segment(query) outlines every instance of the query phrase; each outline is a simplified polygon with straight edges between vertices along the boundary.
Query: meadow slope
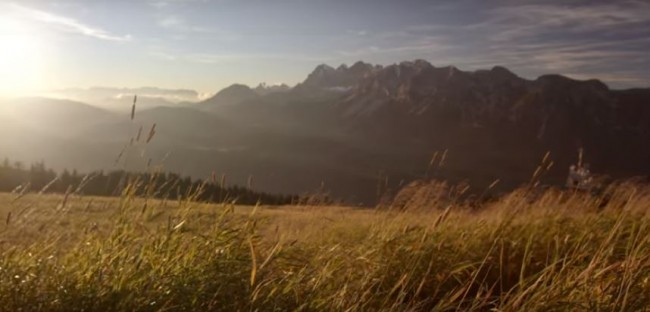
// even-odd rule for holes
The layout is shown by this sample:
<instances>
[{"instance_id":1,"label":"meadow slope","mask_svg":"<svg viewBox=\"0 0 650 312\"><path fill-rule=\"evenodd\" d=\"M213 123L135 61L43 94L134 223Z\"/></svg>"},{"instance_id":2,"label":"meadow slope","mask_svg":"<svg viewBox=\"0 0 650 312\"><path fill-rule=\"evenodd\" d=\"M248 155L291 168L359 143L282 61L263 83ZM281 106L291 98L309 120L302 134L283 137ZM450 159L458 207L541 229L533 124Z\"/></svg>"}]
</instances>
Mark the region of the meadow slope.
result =
<instances>
[{"instance_id":1,"label":"meadow slope","mask_svg":"<svg viewBox=\"0 0 650 312\"><path fill-rule=\"evenodd\" d=\"M268 207L203 204L192 198L169 200L136 198L128 187L120 198L87 197L75 195L0 194L0 311L424 311L598 311L640 311L650 306L650 190L645 186L622 184L610 187L600 196L556 190L535 192L523 188L477 210L456 202L444 207L421 207L413 211L304 206Z\"/></svg>"}]
</instances>

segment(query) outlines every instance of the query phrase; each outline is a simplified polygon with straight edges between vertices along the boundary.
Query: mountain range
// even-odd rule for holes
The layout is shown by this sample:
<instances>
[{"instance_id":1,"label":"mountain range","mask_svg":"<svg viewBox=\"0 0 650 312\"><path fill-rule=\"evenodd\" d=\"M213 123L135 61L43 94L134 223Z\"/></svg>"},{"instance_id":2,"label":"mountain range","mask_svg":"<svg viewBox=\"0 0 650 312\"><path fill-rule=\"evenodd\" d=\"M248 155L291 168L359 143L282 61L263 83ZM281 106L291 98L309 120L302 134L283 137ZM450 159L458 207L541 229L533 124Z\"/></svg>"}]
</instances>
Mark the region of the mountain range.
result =
<instances>
[{"instance_id":1,"label":"mountain range","mask_svg":"<svg viewBox=\"0 0 650 312\"><path fill-rule=\"evenodd\" d=\"M116 166L142 170L148 163L161 164L168 170L203 178L214 172L226 174L230 182L244 184L250 176L254 176L254 187L267 192L298 193L326 189L335 197L354 203L372 204L383 191L396 189L410 181L426 177L468 182L478 193L498 179L498 189L510 189L527 182L546 152L555 163L543 180L546 184L562 184L569 165L576 162L579 149L583 149L585 161L591 164L592 171L618 178L649 175L650 171L650 89L612 90L598 79L581 81L558 75L545 75L533 80L521 78L506 68L498 66L488 70L463 71L452 66L436 67L422 60L383 66L358 62L350 66L320 65L301 83L293 87L260 85L256 88L235 84L206 99L158 106L136 103L135 119L130 118L131 101L114 110L101 109L79 102L41 98L13 100L0 104L0 155L27 162L44 160L49 167L85 170L108 169ZM155 137L146 145L145 138L155 123ZM429 165L435 153L438 160L434 169Z\"/></svg>"}]
</instances>

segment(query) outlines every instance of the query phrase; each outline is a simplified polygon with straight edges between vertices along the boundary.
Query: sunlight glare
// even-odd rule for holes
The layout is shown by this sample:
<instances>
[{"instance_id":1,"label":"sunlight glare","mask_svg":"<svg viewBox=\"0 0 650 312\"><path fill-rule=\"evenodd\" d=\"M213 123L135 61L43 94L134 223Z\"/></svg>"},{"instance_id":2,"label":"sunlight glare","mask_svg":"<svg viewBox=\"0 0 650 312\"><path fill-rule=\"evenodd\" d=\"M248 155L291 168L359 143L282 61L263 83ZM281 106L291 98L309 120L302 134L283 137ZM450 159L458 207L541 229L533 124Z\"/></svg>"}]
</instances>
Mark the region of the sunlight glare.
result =
<instances>
[{"instance_id":1,"label":"sunlight glare","mask_svg":"<svg viewBox=\"0 0 650 312\"><path fill-rule=\"evenodd\" d=\"M27 25L9 17L0 16L0 96L7 96L20 95L40 88L40 84L42 77L42 54L41 43L36 33L30 30Z\"/></svg>"}]
</instances>

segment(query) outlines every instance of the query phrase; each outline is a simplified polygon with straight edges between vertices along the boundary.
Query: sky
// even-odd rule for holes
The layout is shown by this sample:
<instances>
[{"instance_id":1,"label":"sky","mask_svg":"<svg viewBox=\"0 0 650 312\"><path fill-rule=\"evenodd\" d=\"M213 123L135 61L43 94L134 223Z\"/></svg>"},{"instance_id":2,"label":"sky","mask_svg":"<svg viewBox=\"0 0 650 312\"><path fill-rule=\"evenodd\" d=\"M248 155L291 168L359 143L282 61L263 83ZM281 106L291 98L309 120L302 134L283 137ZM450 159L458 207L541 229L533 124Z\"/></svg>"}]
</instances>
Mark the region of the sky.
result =
<instances>
[{"instance_id":1,"label":"sky","mask_svg":"<svg viewBox=\"0 0 650 312\"><path fill-rule=\"evenodd\" d=\"M472 70L502 65L523 77L533 79L543 74L559 73L578 79L599 78L614 88L650 87L650 0L591 1L463 0L450 1L414 0L391 1L379 0L117 0L20 1L0 0L0 96L27 95L52 90L98 86L135 88L145 86L178 89L192 89L204 93L213 93L233 83L242 83L254 86L261 82L295 84L303 80L317 65L325 63L335 67L343 63L350 64L360 60L371 63L387 65L407 60L424 59L436 66L453 65L463 70Z\"/></svg>"}]
</instances>

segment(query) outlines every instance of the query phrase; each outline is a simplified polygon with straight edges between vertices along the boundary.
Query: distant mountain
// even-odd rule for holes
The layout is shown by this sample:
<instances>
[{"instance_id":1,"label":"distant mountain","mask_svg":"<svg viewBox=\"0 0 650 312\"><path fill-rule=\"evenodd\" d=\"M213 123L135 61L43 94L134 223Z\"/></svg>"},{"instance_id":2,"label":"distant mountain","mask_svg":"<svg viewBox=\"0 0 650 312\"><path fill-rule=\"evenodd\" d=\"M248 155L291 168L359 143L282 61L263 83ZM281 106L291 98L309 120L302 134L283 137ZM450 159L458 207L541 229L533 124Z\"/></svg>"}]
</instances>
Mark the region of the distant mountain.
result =
<instances>
[{"instance_id":1,"label":"distant mountain","mask_svg":"<svg viewBox=\"0 0 650 312\"><path fill-rule=\"evenodd\" d=\"M329 65L323 64L318 66L299 87L306 88L323 88L330 89L334 91L345 91L357 84L359 80L373 73L382 69L382 67L360 62L358 62L350 67L342 65L335 69Z\"/></svg>"},{"instance_id":2,"label":"distant mountain","mask_svg":"<svg viewBox=\"0 0 650 312\"><path fill-rule=\"evenodd\" d=\"M292 88L285 84L273 85L268 85L265 83L260 83L258 86L253 89L258 95L266 95L274 93L278 93L287 92L291 90L291 89Z\"/></svg>"},{"instance_id":3,"label":"distant mountain","mask_svg":"<svg viewBox=\"0 0 650 312\"><path fill-rule=\"evenodd\" d=\"M274 129L289 125L287 132L311 133L314 137L327 137L375 156L379 164L368 165L359 159L356 167L368 177L378 170L395 176L398 181L423 176L433 151L449 150L445 168L437 173L441 178L453 180L468 179L481 188L500 178L502 187L513 187L528 179L545 153L549 151L556 162L548 176L548 182L561 183L570 164L576 161L578 148L584 148L587 161L592 163L594 170L620 177L648 173L650 169L649 125L650 97L647 90L611 90L599 80L578 81L559 75L546 75L534 80L523 79L504 67L467 72L452 66L436 67L421 59L382 67L359 62L351 67L343 66L336 68L321 64L300 84L287 93L273 97L261 97L234 107L226 113L229 117L248 123L260 123Z\"/></svg>"},{"instance_id":4,"label":"distant mountain","mask_svg":"<svg viewBox=\"0 0 650 312\"><path fill-rule=\"evenodd\" d=\"M60 98L64 98L86 103L99 107L106 110L123 113L130 112L134 96L138 95L138 105L140 109L145 109L162 106L167 107L174 107L185 106L189 103L199 101L203 99L203 95L194 90L180 89L167 89L152 87L128 88L93 87L88 89L80 88L73 88L57 90L47 93L47 96Z\"/></svg>"},{"instance_id":5,"label":"distant mountain","mask_svg":"<svg viewBox=\"0 0 650 312\"><path fill-rule=\"evenodd\" d=\"M557 163L551 174L557 182L562 179L569 164L575 161L577 150L583 147L596 170L621 176L650 173L650 133L649 128L650 98L648 90L613 91L598 80L579 81L558 75L547 75L531 81L519 77L503 67L466 73L454 67L436 68L423 60L392 65L364 76L337 105L340 118L348 127L385 146L408 139L414 141L413 148L436 150L450 148L448 171L450 176L480 177L485 180L500 178L514 185L524 180L535 169L537 159L549 150Z\"/></svg>"},{"instance_id":6,"label":"distant mountain","mask_svg":"<svg viewBox=\"0 0 650 312\"><path fill-rule=\"evenodd\" d=\"M241 84L235 84L223 89L215 94L215 95L197 104L200 109L206 109L210 110L215 108L227 106L234 105L250 100L258 98L260 95L256 91L245 85Z\"/></svg>"},{"instance_id":7,"label":"distant mountain","mask_svg":"<svg viewBox=\"0 0 650 312\"><path fill-rule=\"evenodd\" d=\"M97 87L85 88L73 88L56 90L52 91L53 95L63 96L69 98L79 98L81 101L92 102L109 98L138 95L143 97L164 98L171 102L196 101L202 97L196 90L182 89L166 89L154 87L127 88Z\"/></svg>"},{"instance_id":8,"label":"distant mountain","mask_svg":"<svg viewBox=\"0 0 650 312\"><path fill-rule=\"evenodd\" d=\"M213 171L226 174L229 180L243 185L251 174L255 177L255 189L271 192L299 193L318 190L323 183L333 196L354 203L371 204L385 189L396 189L410 181L428 177L469 182L475 192L481 192L497 178L502 191L527 182L547 150L555 163L543 182L563 184L569 164L576 162L578 149L584 148L586 162L591 163L592 171L617 177L648 176L650 169L650 89L612 90L598 80L581 81L558 75L546 75L533 80L521 78L504 67L465 72L452 66L436 67L422 60L384 66L377 66L361 62L336 68L321 64L301 83L294 87L260 85L253 89L237 83L200 102L150 108L139 98L134 121L127 112L116 114L75 102L41 99L14 112L6 110L0 114L0 152L29 161L42 159L55 168L77 168L84 171L115 166L115 157L127 146L125 167L140 170L149 163L163 163L167 170L204 178ZM437 160L445 150L444 165L432 168L429 163L437 150ZM155 123L155 138L147 143L136 134L147 135ZM122 105L130 107L130 99L126 96Z\"/></svg>"},{"instance_id":9,"label":"distant mountain","mask_svg":"<svg viewBox=\"0 0 650 312\"><path fill-rule=\"evenodd\" d=\"M45 98L41 97L23 98L7 99L0 103L0 114L12 119L23 126L34 130L48 133L48 134L69 136L83 130L99 121L115 118L115 114L87 104L75 101Z\"/></svg>"},{"instance_id":10,"label":"distant mountain","mask_svg":"<svg viewBox=\"0 0 650 312\"><path fill-rule=\"evenodd\" d=\"M96 138L79 139L93 131L99 124L120 118L120 116L87 104L73 101L34 97L30 98L7 99L0 103L0 148L0 157L7 157L25 163L44 160L60 169L64 167L82 170L96 170L103 156L108 154L113 155L115 149L109 147L105 150L96 148L86 142L93 142Z\"/></svg>"}]
</instances>

